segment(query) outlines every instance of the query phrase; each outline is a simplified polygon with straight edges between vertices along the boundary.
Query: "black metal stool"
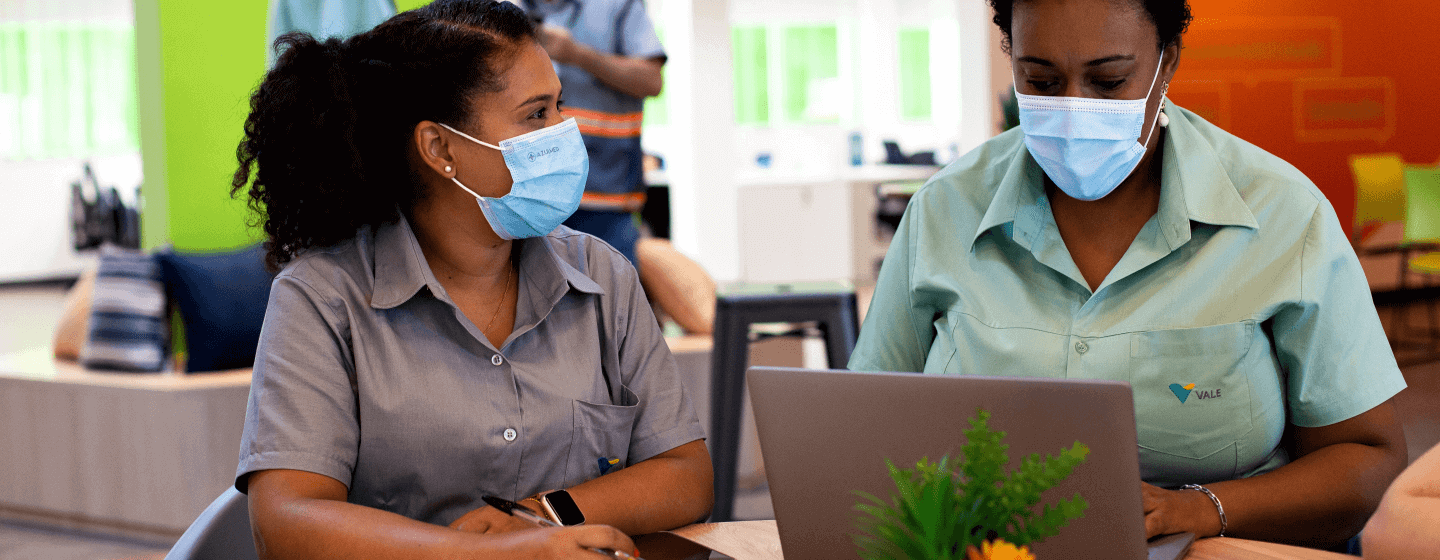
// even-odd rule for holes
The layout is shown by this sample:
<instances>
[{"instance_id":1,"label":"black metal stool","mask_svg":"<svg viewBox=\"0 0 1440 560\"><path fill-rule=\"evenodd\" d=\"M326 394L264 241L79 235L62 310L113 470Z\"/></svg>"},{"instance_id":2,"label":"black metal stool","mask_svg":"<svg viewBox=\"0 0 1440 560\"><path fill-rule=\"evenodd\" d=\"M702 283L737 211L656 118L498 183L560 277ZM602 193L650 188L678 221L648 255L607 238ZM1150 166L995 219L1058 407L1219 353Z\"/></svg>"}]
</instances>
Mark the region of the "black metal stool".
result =
<instances>
[{"instance_id":1,"label":"black metal stool","mask_svg":"<svg viewBox=\"0 0 1440 560\"><path fill-rule=\"evenodd\" d=\"M844 368L857 341L858 329L855 294L850 291L841 293L791 293L718 296L717 301L712 356L710 448L714 470L715 502L710 521L732 521L733 515L746 369L748 365L750 326L757 323L800 323L815 322L824 335L829 368Z\"/></svg>"}]
</instances>

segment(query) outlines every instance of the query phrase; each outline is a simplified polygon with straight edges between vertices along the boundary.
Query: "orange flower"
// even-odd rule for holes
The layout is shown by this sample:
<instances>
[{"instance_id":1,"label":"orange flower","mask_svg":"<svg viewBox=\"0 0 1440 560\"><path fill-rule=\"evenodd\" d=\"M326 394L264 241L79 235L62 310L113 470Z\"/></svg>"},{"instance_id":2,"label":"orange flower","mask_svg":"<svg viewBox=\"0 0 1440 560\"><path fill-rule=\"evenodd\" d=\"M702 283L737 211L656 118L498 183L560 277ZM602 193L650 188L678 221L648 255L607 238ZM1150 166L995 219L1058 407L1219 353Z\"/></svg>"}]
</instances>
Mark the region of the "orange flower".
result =
<instances>
[{"instance_id":1,"label":"orange flower","mask_svg":"<svg viewBox=\"0 0 1440 560\"><path fill-rule=\"evenodd\" d=\"M976 549L973 545L966 549L968 560L1035 560L1035 556L1030 552L1027 546L1018 547L1005 541L997 539L993 541L987 541L982 544L982 549Z\"/></svg>"}]
</instances>

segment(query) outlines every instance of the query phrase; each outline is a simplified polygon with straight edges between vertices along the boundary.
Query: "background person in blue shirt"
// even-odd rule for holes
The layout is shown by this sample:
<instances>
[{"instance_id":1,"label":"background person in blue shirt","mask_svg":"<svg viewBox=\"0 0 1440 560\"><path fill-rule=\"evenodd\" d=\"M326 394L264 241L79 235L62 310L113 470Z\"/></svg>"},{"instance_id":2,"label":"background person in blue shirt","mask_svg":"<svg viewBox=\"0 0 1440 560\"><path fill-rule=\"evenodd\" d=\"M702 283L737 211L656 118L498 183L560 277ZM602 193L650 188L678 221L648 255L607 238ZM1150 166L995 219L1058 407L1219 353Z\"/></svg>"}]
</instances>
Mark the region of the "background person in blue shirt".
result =
<instances>
[{"instance_id":1,"label":"background person in blue shirt","mask_svg":"<svg viewBox=\"0 0 1440 560\"><path fill-rule=\"evenodd\" d=\"M1181 64L1181 36L1191 16L1183 0L991 0L1015 77L1022 126L993 138L938 174L912 198L890 248L850 366L857 370L1110 379L1130 382L1135 401L1146 528L1150 535L1191 532L1332 547L1355 536L1407 459L1407 451L1391 398L1405 386L1374 309L1367 283L1334 210L1316 187L1295 168L1165 100L1165 91Z\"/></svg>"},{"instance_id":2,"label":"background person in blue shirt","mask_svg":"<svg viewBox=\"0 0 1440 560\"><path fill-rule=\"evenodd\" d=\"M524 0L523 4L530 13L544 22L539 31L542 43L554 62L564 90L564 113L578 122L590 157L590 173L581 207L564 225L595 235L615 247L632 262L636 262L635 247L639 235L634 216L646 202L640 137L644 98L659 95L663 87L662 68L667 58L641 0Z\"/></svg>"}]
</instances>

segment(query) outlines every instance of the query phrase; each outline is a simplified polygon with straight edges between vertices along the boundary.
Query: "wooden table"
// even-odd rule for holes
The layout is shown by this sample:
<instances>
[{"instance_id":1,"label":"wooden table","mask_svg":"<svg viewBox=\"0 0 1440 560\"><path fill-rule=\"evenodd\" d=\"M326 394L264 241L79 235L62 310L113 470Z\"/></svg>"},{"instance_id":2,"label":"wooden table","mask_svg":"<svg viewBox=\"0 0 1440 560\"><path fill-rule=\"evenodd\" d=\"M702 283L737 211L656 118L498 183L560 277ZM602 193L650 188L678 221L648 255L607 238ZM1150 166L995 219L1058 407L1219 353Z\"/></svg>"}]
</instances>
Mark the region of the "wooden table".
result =
<instances>
[{"instance_id":1,"label":"wooden table","mask_svg":"<svg viewBox=\"0 0 1440 560\"><path fill-rule=\"evenodd\" d=\"M251 377L250 369L201 374L100 372L52 359L48 346L0 356L0 482L0 517L141 537L177 538L217 495L233 484Z\"/></svg>"},{"instance_id":2,"label":"wooden table","mask_svg":"<svg viewBox=\"0 0 1440 560\"><path fill-rule=\"evenodd\" d=\"M739 560L782 560L777 527L773 520L764 520L690 525L674 531L678 535ZM1272 543L1231 538L1210 538L1197 541L1186 556L1186 560L1353 560L1355 557L1329 552Z\"/></svg>"}]
</instances>

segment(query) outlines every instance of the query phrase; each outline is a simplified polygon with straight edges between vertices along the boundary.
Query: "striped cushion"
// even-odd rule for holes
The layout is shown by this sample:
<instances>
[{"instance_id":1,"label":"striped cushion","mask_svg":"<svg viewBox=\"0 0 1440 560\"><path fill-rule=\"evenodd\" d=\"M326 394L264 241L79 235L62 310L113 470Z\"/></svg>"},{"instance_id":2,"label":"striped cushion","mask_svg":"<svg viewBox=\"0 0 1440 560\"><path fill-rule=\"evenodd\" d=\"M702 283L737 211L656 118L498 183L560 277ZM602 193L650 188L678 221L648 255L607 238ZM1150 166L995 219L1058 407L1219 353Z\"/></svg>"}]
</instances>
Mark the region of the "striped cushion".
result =
<instances>
[{"instance_id":1,"label":"striped cushion","mask_svg":"<svg viewBox=\"0 0 1440 560\"><path fill-rule=\"evenodd\" d=\"M99 266L92 297L91 316L86 340L80 354L80 362L89 368L131 371L160 371L165 361L166 323L166 299L158 260L155 256L110 245L101 247Z\"/></svg>"}]
</instances>

